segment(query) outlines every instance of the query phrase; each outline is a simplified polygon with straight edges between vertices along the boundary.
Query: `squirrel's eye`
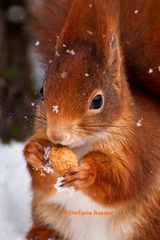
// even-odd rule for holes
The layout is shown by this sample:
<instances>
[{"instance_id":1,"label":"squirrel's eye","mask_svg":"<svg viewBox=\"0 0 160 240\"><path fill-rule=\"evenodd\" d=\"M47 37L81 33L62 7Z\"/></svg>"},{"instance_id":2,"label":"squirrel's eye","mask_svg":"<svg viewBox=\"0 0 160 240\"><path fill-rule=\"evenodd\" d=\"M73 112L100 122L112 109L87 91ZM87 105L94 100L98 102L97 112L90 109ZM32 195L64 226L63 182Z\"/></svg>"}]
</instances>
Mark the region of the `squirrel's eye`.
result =
<instances>
[{"instance_id":1,"label":"squirrel's eye","mask_svg":"<svg viewBox=\"0 0 160 240\"><path fill-rule=\"evenodd\" d=\"M96 109L94 110L101 108L103 104L103 98L101 94L99 94L95 96L92 101L90 107L91 110Z\"/></svg>"},{"instance_id":2,"label":"squirrel's eye","mask_svg":"<svg viewBox=\"0 0 160 240\"><path fill-rule=\"evenodd\" d=\"M44 91L43 87L42 87L39 92L40 98L43 102L44 99Z\"/></svg>"}]
</instances>

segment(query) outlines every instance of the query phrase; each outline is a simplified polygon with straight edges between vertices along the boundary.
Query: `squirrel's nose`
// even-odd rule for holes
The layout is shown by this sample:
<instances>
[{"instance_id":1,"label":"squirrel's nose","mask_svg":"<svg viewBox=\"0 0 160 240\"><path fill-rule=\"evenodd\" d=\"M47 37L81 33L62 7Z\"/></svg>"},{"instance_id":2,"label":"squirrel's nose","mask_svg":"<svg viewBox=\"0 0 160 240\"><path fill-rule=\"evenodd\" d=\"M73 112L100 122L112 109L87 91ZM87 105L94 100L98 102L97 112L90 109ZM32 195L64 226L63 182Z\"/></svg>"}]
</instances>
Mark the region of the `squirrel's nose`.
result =
<instances>
[{"instance_id":1,"label":"squirrel's nose","mask_svg":"<svg viewBox=\"0 0 160 240\"><path fill-rule=\"evenodd\" d=\"M61 144L61 143L63 140L63 136L59 133L54 133L50 131L49 132L48 130L47 135L50 141L54 143L55 144Z\"/></svg>"}]
</instances>

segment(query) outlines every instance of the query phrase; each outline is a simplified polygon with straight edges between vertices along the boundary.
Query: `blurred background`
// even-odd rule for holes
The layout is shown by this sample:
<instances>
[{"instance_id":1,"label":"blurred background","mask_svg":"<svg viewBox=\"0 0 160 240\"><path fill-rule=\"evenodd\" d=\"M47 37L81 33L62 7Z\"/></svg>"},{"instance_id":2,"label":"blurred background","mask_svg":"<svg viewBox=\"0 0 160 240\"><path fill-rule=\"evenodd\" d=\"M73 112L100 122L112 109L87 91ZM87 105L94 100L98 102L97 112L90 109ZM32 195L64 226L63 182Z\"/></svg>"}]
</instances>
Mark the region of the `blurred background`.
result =
<instances>
[{"instance_id":1,"label":"blurred background","mask_svg":"<svg viewBox=\"0 0 160 240\"><path fill-rule=\"evenodd\" d=\"M33 37L29 28L28 19L29 10L33 5L40 4L41 0L26 1L22 0L0 0L0 138L3 143L7 143L13 140L22 141L26 140L32 131L33 114L38 96L38 91L43 80L43 71L38 63L38 56L35 50L36 46L36 41Z\"/></svg>"},{"instance_id":2,"label":"blurred background","mask_svg":"<svg viewBox=\"0 0 160 240\"><path fill-rule=\"evenodd\" d=\"M38 93L43 81L43 68L39 61L39 56L36 51L37 41L32 35L29 26L28 19L29 12L32 7L42 3L42 0L25 0L0 0L0 240L23 240L26 232L27 232L31 224L31 199L30 180L25 161L23 157L23 149L25 142L32 132L33 124L33 116L35 111L36 103L38 99Z\"/></svg>"}]
</instances>

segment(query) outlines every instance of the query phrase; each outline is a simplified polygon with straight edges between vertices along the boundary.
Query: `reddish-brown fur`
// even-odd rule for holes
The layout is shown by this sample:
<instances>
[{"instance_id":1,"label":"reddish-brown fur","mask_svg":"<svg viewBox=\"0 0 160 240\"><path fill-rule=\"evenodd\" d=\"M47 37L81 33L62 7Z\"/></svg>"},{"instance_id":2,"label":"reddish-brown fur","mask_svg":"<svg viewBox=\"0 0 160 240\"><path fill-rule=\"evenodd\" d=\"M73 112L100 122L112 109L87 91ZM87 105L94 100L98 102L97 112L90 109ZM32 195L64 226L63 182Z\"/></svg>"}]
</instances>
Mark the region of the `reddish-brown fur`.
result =
<instances>
[{"instance_id":1,"label":"reddish-brown fur","mask_svg":"<svg viewBox=\"0 0 160 240\"><path fill-rule=\"evenodd\" d=\"M75 0L72 5L70 0L66 6L67 1L55 1L47 0L44 9L39 10L37 14L41 20L37 23L43 28L40 32L36 27L41 43L41 50L45 57L45 62L48 66L48 74L44 89L44 100L37 109L37 117L34 135L25 147L24 152L32 178L33 196L33 216L34 224L28 239L34 239L38 233L41 240L48 239L41 235L42 230L36 231L37 227L46 228L47 235L52 229L50 223L41 218L40 209L44 208L48 216L54 212L59 220L62 214L61 209L58 205L49 206L43 203L56 192L52 185L56 182L57 175L51 174L41 178L43 147L62 140L64 134L69 132L72 136L76 146L72 143L71 148L75 151L79 143L78 136L84 139L93 136L95 142L92 151L88 151L80 160L80 166L73 170L74 174L67 171L65 175L66 181L64 186L73 186L103 206L131 206L124 216L119 216L117 220L119 225L125 217L131 220L136 216L136 227L127 240L158 240L160 232L159 210L160 198L160 129L159 125L160 113L159 101L148 92L155 92L159 97L160 89L159 71L160 57L159 53L160 47L160 19L159 15L160 3L155 0L136 0L132 1L126 0L119 1L109 0ZM96 91L103 90L105 103L102 111L97 114L88 113L88 106ZM67 48L76 52L74 56L67 53L62 44L66 44ZM51 110L54 105L59 105L59 114L55 113ZM62 72L67 72L66 79L61 79ZM142 127L137 127L138 120L142 123ZM60 236L65 239L63 232L59 232ZM106 138L101 138L104 133L108 134ZM153 69L153 73L149 74L149 68ZM57 31L60 36L56 41ZM42 15L47 16L45 22ZM85 77L85 73L89 73L89 77ZM137 15L133 12L138 9ZM52 11L57 14L52 16ZM54 60L50 65L49 60ZM55 24L51 24L55 18ZM51 45L49 38L53 40ZM92 7L88 6L92 3ZM128 87L128 79L130 84Z\"/></svg>"},{"instance_id":2,"label":"reddish-brown fur","mask_svg":"<svg viewBox=\"0 0 160 240\"><path fill-rule=\"evenodd\" d=\"M135 84L139 84L146 87L150 91L152 91L158 95L160 94L159 68L160 64L160 54L159 56L160 48L160 16L159 12L160 6L160 2L156 0L136 0L132 1L128 0L123 0L119 1L116 1L120 3L120 29L121 43L123 47L125 62L130 79L130 81L134 81ZM55 50L54 46L65 22L68 13L71 7L73 0L47 0L44 6L37 8L33 8L34 22L33 26L37 37L41 40L41 44L40 48L45 57L46 62L54 58ZM87 5L82 3L81 9L77 7L78 25L76 20L72 22L72 29L69 29L68 33L69 37L74 36L73 25L75 23L77 32L78 27L88 29L88 26L94 33L96 26L95 18L93 17L92 19L88 17L86 23L81 24L81 19L85 14L84 8ZM67 23L75 19L75 15L72 20L67 19ZM149 74L149 69L153 69L153 73ZM94 17L96 13L92 10ZM134 13L138 10L137 14ZM81 37L83 40L82 34Z\"/></svg>"},{"instance_id":3,"label":"reddish-brown fur","mask_svg":"<svg viewBox=\"0 0 160 240\"><path fill-rule=\"evenodd\" d=\"M160 94L160 82L159 78L160 72L158 66L159 66L160 58L159 52L160 50L160 23L160 16L159 12L160 8L160 2L156 0L136 0L132 1L126 0L122 0L122 5L121 23L122 21L121 29L121 33L122 43L125 54L127 69L129 73L131 80L138 84L139 81L142 86L144 86L158 95ZM149 73L149 69L153 69L153 73ZM139 10L137 14L135 14L135 10Z\"/></svg>"}]
</instances>

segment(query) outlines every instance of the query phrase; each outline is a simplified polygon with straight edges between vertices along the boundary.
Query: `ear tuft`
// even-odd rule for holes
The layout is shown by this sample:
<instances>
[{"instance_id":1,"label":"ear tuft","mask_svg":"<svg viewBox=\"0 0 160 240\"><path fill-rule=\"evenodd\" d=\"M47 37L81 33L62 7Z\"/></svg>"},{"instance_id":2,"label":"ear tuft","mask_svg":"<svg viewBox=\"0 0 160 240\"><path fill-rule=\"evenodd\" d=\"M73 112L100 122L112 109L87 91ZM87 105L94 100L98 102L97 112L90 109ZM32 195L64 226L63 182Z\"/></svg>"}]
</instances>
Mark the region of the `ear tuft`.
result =
<instances>
[{"instance_id":1,"label":"ear tuft","mask_svg":"<svg viewBox=\"0 0 160 240\"><path fill-rule=\"evenodd\" d=\"M112 72L112 76L114 76L115 80L114 84L117 90L119 91L121 88L121 73L123 68L123 64L121 51L121 47L119 41L119 37L118 33L114 33L116 32L110 34L109 48L107 52L108 53L108 57L106 57L108 66L111 72Z\"/></svg>"},{"instance_id":2,"label":"ear tuft","mask_svg":"<svg viewBox=\"0 0 160 240\"><path fill-rule=\"evenodd\" d=\"M110 45L111 49L114 49L116 46L117 42L116 35L113 33L112 32L110 39Z\"/></svg>"}]
</instances>

